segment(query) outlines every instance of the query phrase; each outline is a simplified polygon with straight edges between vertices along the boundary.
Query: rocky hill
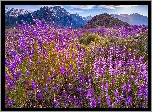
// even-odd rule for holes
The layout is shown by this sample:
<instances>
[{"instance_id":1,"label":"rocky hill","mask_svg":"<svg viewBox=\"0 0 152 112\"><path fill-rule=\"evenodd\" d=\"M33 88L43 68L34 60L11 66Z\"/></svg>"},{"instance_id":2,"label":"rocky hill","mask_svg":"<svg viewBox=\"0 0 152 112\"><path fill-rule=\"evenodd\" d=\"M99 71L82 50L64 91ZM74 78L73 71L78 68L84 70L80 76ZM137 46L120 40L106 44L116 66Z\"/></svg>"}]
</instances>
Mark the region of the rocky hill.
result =
<instances>
[{"instance_id":1,"label":"rocky hill","mask_svg":"<svg viewBox=\"0 0 152 112\"><path fill-rule=\"evenodd\" d=\"M124 22L120 20L117 18L115 18L110 15L106 13L98 15L97 15L93 17L89 22L88 20L88 23L81 28L90 28L103 27L107 28L115 26L131 26L126 22Z\"/></svg>"}]
</instances>

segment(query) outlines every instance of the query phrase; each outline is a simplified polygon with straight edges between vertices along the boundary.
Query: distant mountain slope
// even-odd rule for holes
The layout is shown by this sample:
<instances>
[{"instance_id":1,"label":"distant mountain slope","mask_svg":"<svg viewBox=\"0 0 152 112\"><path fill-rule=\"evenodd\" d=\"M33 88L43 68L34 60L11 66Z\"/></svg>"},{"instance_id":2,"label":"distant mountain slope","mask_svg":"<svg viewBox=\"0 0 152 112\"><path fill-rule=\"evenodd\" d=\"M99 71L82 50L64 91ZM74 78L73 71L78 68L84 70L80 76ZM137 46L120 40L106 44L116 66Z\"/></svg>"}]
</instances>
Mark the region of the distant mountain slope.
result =
<instances>
[{"instance_id":1,"label":"distant mountain slope","mask_svg":"<svg viewBox=\"0 0 152 112\"><path fill-rule=\"evenodd\" d=\"M148 25L148 17L146 16L141 15L137 13L133 14L129 14L131 15L125 14L119 14L121 15L115 14L111 14L111 16L112 16L119 19L132 25L144 25L142 24L147 25Z\"/></svg>"},{"instance_id":2,"label":"distant mountain slope","mask_svg":"<svg viewBox=\"0 0 152 112\"><path fill-rule=\"evenodd\" d=\"M81 28L90 28L103 27L107 28L115 26L131 26L126 22L124 22L120 20L117 18L115 18L110 15L106 13L98 15L97 15L93 17L89 22L88 20L88 23Z\"/></svg>"},{"instance_id":3,"label":"distant mountain slope","mask_svg":"<svg viewBox=\"0 0 152 112\"><path fill-rule=\"evenodd\" d=\"M19 24L23 23L21 21L23 20L28 22L31 23L29 22L33 23L34 21L32 19L31 13L24 9L17 9L11 8L13 9L7 8L5 8L5 27L7 28L11 28L16 26L16 22L20 23Z\"/></svg>"}]
</instances>

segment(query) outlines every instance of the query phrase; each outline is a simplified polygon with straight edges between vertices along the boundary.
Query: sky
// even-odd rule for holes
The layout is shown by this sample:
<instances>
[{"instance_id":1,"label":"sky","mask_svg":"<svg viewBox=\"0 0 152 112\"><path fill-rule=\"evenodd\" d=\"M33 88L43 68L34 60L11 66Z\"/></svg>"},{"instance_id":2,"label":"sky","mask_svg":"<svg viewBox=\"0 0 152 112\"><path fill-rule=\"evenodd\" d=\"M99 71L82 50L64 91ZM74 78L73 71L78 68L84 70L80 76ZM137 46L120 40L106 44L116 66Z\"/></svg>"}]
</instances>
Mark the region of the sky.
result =
<instances>
[{"instance_id":1,"label":"sky","mask_svg":"<svg viewBox=\"0 0 152 112\"><path fill-rule=\"evenodd\" d=\"M40 7L49 6L49 7L56 6L62 6L60 7L64 8L70 13L76 14L76 13L83 17L90 16L90 15L93 16L98 15L103 13L114 14L130 14L137 13L141 15L149 17L148 16L148 5L6 5L5 7L17 9L25 9L29 11L30 12L32 12L40 9Z\"/></svg>"}]
</instances>

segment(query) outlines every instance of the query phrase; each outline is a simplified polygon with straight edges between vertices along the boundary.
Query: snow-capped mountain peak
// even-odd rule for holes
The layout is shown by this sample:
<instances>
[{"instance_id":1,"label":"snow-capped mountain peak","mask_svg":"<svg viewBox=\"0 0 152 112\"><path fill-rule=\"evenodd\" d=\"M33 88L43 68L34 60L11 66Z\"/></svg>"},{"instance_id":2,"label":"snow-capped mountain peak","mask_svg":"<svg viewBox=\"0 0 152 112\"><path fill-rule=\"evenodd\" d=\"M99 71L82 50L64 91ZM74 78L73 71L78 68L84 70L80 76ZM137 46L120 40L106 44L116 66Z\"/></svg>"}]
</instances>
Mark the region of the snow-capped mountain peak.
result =
<instances>
[{"instance_id":1,"label":"snow-capped mountain peak","mask_svg":"<svg viewBox=\"0 0 152 112\"><path fill-rule=\"evenodd\" d=\"M11 8L11 9L6 7L5 9L5 13L9 16L13 16L16 17L20 15L29 14L29 12L27 10L23 9L17 9Z\"/></svg>"}]
</instances>

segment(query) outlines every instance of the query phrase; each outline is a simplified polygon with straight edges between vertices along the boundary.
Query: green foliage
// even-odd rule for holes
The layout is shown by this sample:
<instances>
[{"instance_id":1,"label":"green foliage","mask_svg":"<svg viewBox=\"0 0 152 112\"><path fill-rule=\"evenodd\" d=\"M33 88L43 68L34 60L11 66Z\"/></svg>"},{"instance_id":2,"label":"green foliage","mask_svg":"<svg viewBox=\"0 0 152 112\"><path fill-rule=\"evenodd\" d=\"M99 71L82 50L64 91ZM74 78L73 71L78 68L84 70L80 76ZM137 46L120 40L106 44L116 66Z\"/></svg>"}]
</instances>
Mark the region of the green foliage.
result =
<instances>
[{"instance_id":1,"label":"green foliage","mask_svg":"<svg viewBox=\"0 0 152 112\"><path fill-rule=\"evenodd\" d=\"M81 44L85 44L85 38L83 37L82 38L81 37L79 41L80 43Z\"/></svg>"},{"instance_id":2,"label":"green foliage","mask_svg":"<svg viewBox=\"0 0 152 112\"><path fill-rule=\"evenodd\" d=\"M90 44L92 40L94 43L96 36L91 34L87 36L86 39L86 44Z\"/></svg>"},{"instance_id":3,"label":"green foliage","mask_svg":"<svg viewBox=\"0 0 152 112\"><path fill-rule=\"evenodd\" d=\"M84 44L87 45L91 43L92 42L100 42L101 39L99 35L95 34L88 34L87 37L83 38L85 37L83 37L79 40L80 44Z\"/></svg>"}]
</instances>

